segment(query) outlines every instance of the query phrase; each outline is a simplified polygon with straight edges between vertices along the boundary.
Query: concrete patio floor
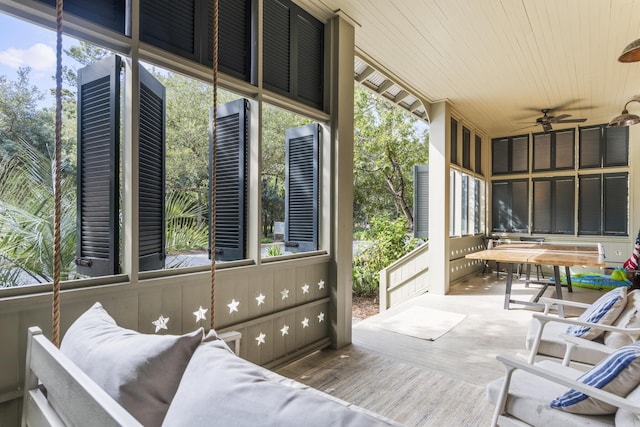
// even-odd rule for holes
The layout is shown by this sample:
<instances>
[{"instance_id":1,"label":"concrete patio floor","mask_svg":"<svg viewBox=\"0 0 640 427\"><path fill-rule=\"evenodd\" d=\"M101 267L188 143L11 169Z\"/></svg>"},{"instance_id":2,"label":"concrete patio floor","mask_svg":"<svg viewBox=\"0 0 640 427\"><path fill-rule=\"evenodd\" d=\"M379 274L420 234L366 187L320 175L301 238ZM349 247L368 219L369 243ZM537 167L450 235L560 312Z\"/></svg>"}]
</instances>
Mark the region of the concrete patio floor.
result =
<instances>
[{"instance_id":1,"label":"concrete patio floor","mask_svg":"<svg viewBox=\"0 0 640 427\"><path fill-rule=\"evenodd\" d=\"M323 350L279 369L278 372L346 400L375 411L409 425L488 425L492 409L484 398L484 386L489 382L504 375L502 365L494 358L499 354L525 354L525 338L532 314L538 308L513 304L510 310L504 310L505 275L492 273L472 277L451 285L448 295L424 294L358 323L353 326L353 344L340 350ZM386 330L381 325L386 319L414 307L425 307L455 313L465 314L466 318L442 336L433 341L420 339ZM390 393L379 393L386 384L376 377L384 377L383 370L390 370L392 365L397 367L395 375L408 377L398 379L400 383L412 383L411 387L392 409L389 405ZM568 293L566 286L563 290L564 299L591 303L602 295L603 291L574 287L574 293ZM539 285L524 286L524 281L514 280L512 298L520 300L532 299L537 292ZM544 296L555 296L555 288L549 287ZM446 401L435 398L451 392ZM471 394L459 399L460 394L470 390ZM436 384L429 384L434 378L438 380Z\"/></svg>"}]
</instances>

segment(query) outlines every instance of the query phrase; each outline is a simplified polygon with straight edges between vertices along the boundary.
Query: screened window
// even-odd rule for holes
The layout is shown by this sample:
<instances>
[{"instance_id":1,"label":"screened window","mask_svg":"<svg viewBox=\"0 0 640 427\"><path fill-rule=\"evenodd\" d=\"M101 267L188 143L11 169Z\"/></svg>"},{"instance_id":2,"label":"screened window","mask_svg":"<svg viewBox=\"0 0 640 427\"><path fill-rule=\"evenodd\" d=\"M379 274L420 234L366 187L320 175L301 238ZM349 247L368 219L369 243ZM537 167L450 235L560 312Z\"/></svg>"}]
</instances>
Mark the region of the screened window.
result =
<instances>
[{"instance_id":1,"label":"screened window","mask_svg":"<svg viewBox=\"0 0 640 427\"><path fill-rule=\"evenodd\" d=\"M529 154L529 138L527 135L521 136L492 139L492 172L494 175L503 174L528 172Z\"/></svg>"},{"instance_id":2,"label":"screened window","mask_svg":"<svg viewBox=\"0 0 640 427\"><path fill-rule=\"evenodd\" d=\"M475 138L475 169L474 169L477 174L482 174L482 138L476 135Z\"/></svg>"},{"instance_id":3,"label":"screened window","mask_svg":"<svg viewBox=\"0 0 640 427\"><path fill-rule=\"evenodd\" d=\"M606 174L583 175L579 176L579 195L578 220L579 234L588 235L628 235L628 173L622 173Z\"/></svg>"},{"instance_id":4,"label":"screened window","mask_svg":"<svg viewBox=\"0 0 640 427\"><path fill-rule=\"evenodd\" d=\"M624 166L628 165L628 161L629 127L608 127L605 125L579 128L579 166L581 169L586 168L593 168L619 166Z\"/></svg>"},{"instance_id":5,"label":"screened window","mask_svg":"<svg viewBox=\"0 0 640 427\"><path fill-rule=\"evenodd\" d=\"M560 177L558 178L541 178L533 180L533 233L574 234L574 217L575 181L574 177Z\"/></svg>"},{"instance_id":6,"label":"screened window","mask_svg":"<svg viewBox=\"0 0 640 427\"><path fill-rule=\"evenodd\" d=\"M528 187L528 180L504 180L504 181L492 181L492 231L497 232L528 232L528 210L529 206Z\"/></svg>"},{"instance_id":7,"label":"screened window","mask_svg":"<svg viewBox=\"0 0 640 427\"><path fill-rule=\"evenodd\" d=\"M451 118L450 141L450 162L453 164L458 164L458 123L456 119Z\"/></svg>"},{"instance_id":8,"label":"screened window","mask_svg":"<svg viewBox=\"0 0 640 427\"><path fill-rule=\"evenodd\" d=\"M570 169L574 169L575 147L574 139L575 131L573 129L565 131L556 131L547 133L533 134L533 171L540 171Z\"/></svg>"},{"instance_id":9,"label":"screened window","mask_svg":"<svg viewBox=\"0 0 640 427\"><path fill-rule=\"evenodd\" d=\"M463 126L462 150L462 166L467 169L471 169L471 134L470 130Z\"/></svg>"}]
</instances>

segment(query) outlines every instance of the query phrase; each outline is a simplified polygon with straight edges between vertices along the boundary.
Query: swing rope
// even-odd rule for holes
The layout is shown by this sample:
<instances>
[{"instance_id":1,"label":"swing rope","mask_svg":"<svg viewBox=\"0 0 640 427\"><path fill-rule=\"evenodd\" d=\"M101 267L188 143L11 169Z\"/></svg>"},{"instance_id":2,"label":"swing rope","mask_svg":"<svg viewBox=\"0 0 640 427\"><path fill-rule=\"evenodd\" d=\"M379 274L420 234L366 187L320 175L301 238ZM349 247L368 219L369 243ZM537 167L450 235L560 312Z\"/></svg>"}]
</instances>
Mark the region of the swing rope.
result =
<instances>
[{"instance_id":1,"label":"swing rope","mask_svg":"<svg viewBox=\"0 0 640 427\"><path fill-rule=\"evenodd\" d=\"M61 95L62 85L62 32L63 10L63 0L56 0L56 74L55 105L55 144L54 167L54 194L53 263L53 290L52 313L52 341L58 348L60 344L60 293L61 237L60 223L61 213L61 195L62 153L61 131L62 123L62 99Z\"/></svg>"},{"instance_id":2,"label":"swing rope","mask_svg":"<svg viewBox=\"0 0 640 427\"><path fill-rule=\"evenodd\" d=\"M216 219L217 161L216 156L217 148L217 118L218 60L218 0L213 0L214 13L213 22L213 106L212 129L212 169L210 203L210 225L211 247L211 313L210 317L212 330L215 326L215 274L216 264L215 260L216 256Z\"/></svg>"}]
</instances>

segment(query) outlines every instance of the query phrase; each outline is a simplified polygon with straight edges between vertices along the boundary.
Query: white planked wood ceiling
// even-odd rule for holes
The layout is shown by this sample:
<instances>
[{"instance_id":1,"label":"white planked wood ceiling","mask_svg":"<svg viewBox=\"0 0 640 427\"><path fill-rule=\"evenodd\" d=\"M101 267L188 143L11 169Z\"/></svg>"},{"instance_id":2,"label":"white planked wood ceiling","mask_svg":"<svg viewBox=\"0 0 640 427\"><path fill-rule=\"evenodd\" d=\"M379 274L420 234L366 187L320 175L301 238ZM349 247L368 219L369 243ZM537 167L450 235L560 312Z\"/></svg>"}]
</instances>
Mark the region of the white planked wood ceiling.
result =
<instances>
[{"instance_id":1,"label":"white planked wood ceiling","mask_svg":"<svg viewBox=\"0 0 640 427\"><path fill-rule=\"evenodd\" d=\"M640 62L628 64L618 62L617 58L627 44L640 37L640 1L626 0L295 0L302 6L320 19L328 19L338 9L356 21L356 51L390 72L398 80L428 102L448 99L467 125L490 137L542 131L538 126L524 127L541 115L539 109L559 107L553 114L571 114L573 118L588 118L586 125L605 123L621 112L624 103L636 95L640 96ZM629 105L629 111L640 115L640 102ZM578 126L556 124L554 130Z\"/></svg>"}]
</instances>

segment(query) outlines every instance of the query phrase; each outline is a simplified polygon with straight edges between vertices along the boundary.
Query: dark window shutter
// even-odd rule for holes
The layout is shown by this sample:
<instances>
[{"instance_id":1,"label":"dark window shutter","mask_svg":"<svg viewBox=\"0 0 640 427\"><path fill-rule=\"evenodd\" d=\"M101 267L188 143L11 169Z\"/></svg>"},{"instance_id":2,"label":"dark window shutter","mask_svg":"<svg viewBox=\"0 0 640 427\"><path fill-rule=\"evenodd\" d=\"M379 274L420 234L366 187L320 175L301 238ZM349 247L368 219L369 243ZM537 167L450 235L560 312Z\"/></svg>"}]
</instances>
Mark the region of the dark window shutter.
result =
<instances>
[{"instance_id":1,"label":"dark window shutter","mask_svg":"<svg viewBox=\"0 0 640 427\"><path fill-rule=\"evenodd\" d=\"M298 247L300 251L318 250L318 220L319 198L319 146L320 126L315 124L295 128L287 129L286 134L286 174L285 197L285 240L287 246Z\"/></svg>"},{"instance_id":2,"label":"dark window shutter","mask_svg":"<svg viewBox=\"0 0 640 427\"><path fill-rule=\"evenodd\" d=\"M533 139L533 169L534 171L551 169L551 134L546 133L544 134L534 134Z\"/></svg>"},{"instance_id":3,"label":"dark window shutter","mask_svg":"<svg viewBox=\"0 0 640 427\"><path fill-rule=\"evenodd\" d=\"M575 182L573 177L562 178L554 179L554 196L553 205L554 223L553 232L561 234L574 234L574 218Z\"/></svg>"},{"instance_id":4,"label":"dark window shutter","mask_svg":"<svg viewBox=\"0 0 640 427\"><path fill-rule=\"evenodd\" d=\"M414 237L419 238L428 239L429 223L429 165L414 165L414 209L413 213L414 221Z\"/></svg>"},{"instance_id":5,"label":"dark window shutter","mask_svg":"<svg viewBox=\"0 0 640 427\"><path fill-rule=\"evenodd\" d=\"M509 139L493 139L492 142L492 174L503 174L509 172L509 160L510 156L509 149Z\"/></svg>"},{"instance_id":6,"label":"dark window shutter","mask_svg":"<svg viewBox=\"0 0 640 427\"><path fill-rule=\"evenodd\" d=\"M580 128L579 133L579 167L582 168L601 167L601 141L602 129L599 125L598 127Z\"/></svg>"},{"instance_id":7,"label":"dark window shutter","mask_svg":"<svg viewBox=\"0 0 640 427\"><path fill-rule=\"evenodd\" d=\"M605 134L604 155L603 164L605 167L612 166L626 166L628 163L628 141L629 127L615 127L611 128L607 127L605 130Z\"/></svg>"},{"instance_id":8,"label":"dark window shutter","mask_svg":"<svg viewBox=\"0 0 640 427\"><path fill-rule=\"evenodd\" d=\"M319 109L323 108L324 54L324 25L299 7L295 7L294 32L296 38L295 45L297 58L293 63L297 63L297 67L294 71L296 74L292 80L297 87L293 90L301 100Z\"/></svg>"},{"instance_id":9,"label":"dark window shutter","mask_svg":"<svg viewBox=\"0 0 640 427\"><path fill-rule=\"evenodd\" d=\"M252 24L252 13L254 0L219 0L219 45L218 58L220 71L248 82L252 82L251 73L253 46L252 35L255 31ZM212 66L213 62L213 1L205 2L207 20L205 24L207 31L207 43L202 44L206 51L202 53L202 58L206 58L206 66Z\"/></svg>"},{"instance_id":10,"label":"dark window shutter","mask_svg":"<svg viewBox=\"0 0 640 427\"><path fill-rule=\"evenodd\" d=\"M265 87L269 89L289 94L290 90L289 84L290 80L291 30L291 4L289 1L269 0L264 0L263 12L263 82Z\"/></svg>"},{"instance_id":11,"label":"dark window shutter","mask_svg":"<svg viewBox=\"0 0 640 427\"><path fill-rule=\"evenodd\" d=\"M533 180L533 233L552 233L552 228L551 205L552 201L551 186L551 181L547 179Z\"/></svg>"},{"instance_id":12,"label":"dark window shutter","mask_svg":"<svg viewBox=\"0 0 640 427\"><path fill-rule=\"evenodd\" d=\"M246 208L248 171L247 166L247 153L249 137L249 103L244 98L218 106L217 115L216 178L216 221L215 252L217 260L226 261L242 259L246 257ZM210 131L210 165L212 165L213 153L213 137L211 124ZM213 173L210 169L210 186ZM212 122L213 110L210 114L210 122Z\"/></svg>"},{"instance_id":13,"label":"dark window shutter","mask_svg":"<svg viewBox=\"0 0 640 427\"><path fill-rule=\"evenodd\" d=\"M599 235L601 232L601 210L602 205L601 196L602 192L601 175L584 175L579 177L579 183L578 230L579 234L588 235Z\"/></svg>"},{"instance_id":14,"label":"dark window shutter","mask_svg":"<svg viewBox=\"0 0 640 427\"><path fill-rule=\"evenodd\" d=\"M72 14L121 33L124 34L127 24L127 0L94 0L90 1L82 0L65 0L63 4L63 12ZM48 4L55 8L56 4L56 0L39 0L44 3Z\"/></svg>"},{"instance_id":15,"label":"dark window shutter","mask_svg":"<svg viewBox=\"0 0 640 427\"><path fill-rule=\"evenodd\" d=\"M519 137L514 137L512 143L513 144L512 151L512 172L527 172L529 169L528 163L529 157L528 151L529 149L528 140L528 136L523 136Z\"/></svg>"},{"instance_id":16,"label":"dark window shutter","mask_svg":"<svg viewBox=\"0 0 640 427\"><path fill-rule=\"evenodd\" d=\"M528 212L529 208L528 191L528 187L529 185L527 180L516 180L511 183L512 201L511 207L512 215L511 223L512 221L511 231L528 231Z\"/></svg>"},{"instance_id":17,"label":"dark window shutter","mask_svg":"<svg viewBox=\"0 0 640 427\"><path fill-rule=\"evenodd\" d=\"M628 220L628 173L616 173L614 174L607 174L603 175L603 216L604 234L611 235L628 235L628 230L627 226Z\"/></svg>"},{"instance_id":18,"label":"dark window shutter","mask_svg":"<svg viewBox=\"0 0 640 427\"><path fill-rule=\"evenodd\" d=\"M119 181L120 79L121 61L118 56L112 56L78 70L78 137L78 166L77 181L78 185L76 265L78 273L90 276L112 275L119 273L119 198L118 189Z\"/></svg>"},{"instance_id":19,"label":"dark window shutter","mask_svg":"<svg viewBox=\"0 0 640 427\"><path fill-rule=\"evenodd\" d=\"M480 180L475 178L474 197L475 205L474 224L474 234L480 233L480 214L481 216L480 208L481 210L480 201Z\"/></svg>"},{"instance_id":20,"label":"dark window shutter","mask_svg":"<svg viewBox=\"0 0 640 427\"><path fill-rule=\"evenodd\" d=\"M139 150L139 190L138 194L139 206L139 270L144 271L161 269L164 267L165 241L165 90L164 86L144 68L140 67Z\"/></svg>"},{"instance_id":21,"label":"dark window shutter","mask_svg":"<svg viewBox=\"0 0 640 427\"><path fill-rule=\"evenodd\" d=\"M492 231L500 231L502 232L510 230L511 226L511 207L510 186L508 181L494 181L492 184Z\"/></svg>"},{"instance_id":22,"label":"dark window shutter","mask_svg":"<svg viewBox=\"0 0 640 427\"><path fill-rule=\"evenodd\" d=\"M457 161L458 153L458 123L455 119L451 118L450 141L450 162L453 164L458 164L458 159Z\"/></svg>"},{"instance_id":23,"label":"dark window shutter","mask_svg":"<svg viewBox=\"0 0 640 427\"><path fill-rule=\"evenodd\" d=\"M462 166L467 169L471 169L471 160L470 156L471 152L471 134L469 129L463 127L463 137L462 144L463 142L462 151Z\"/></svg>"},{"instance_id":24,"label":"dark window shutter","mask_svg":"<svg viewBox=\"0 0 640 427\"><path fill-rule=\"evenodd\" d=\"M554 136L555 140L553 156L555 169L573 169L575 160L575 133L573 129L568 131L560 131L555 133Z\"/></svg>"},{"instance_id":25,"label":"dark window shutter","mask_svg":"<svg viewBox=\"0 0 640 427\"><path fill-rule=\"evenodd\" d=\"M476 134L475 141L475 172L478 174L482 174L482 139L478 136Z\"/></svg>"},{"instance_id":26,"label":"dark window shutter","mask_svg":"<svg viewBox=\"0 0 640 427\"><path fill-rule=\"evenodd\" d=\"M185 0L180 2L169 0L140 0L140 39L152 45L194 61L199 61L199 45L195 35L200 33L200 23L195 17L201 13L199 0Z\"/></svg>"}]
</instances>

